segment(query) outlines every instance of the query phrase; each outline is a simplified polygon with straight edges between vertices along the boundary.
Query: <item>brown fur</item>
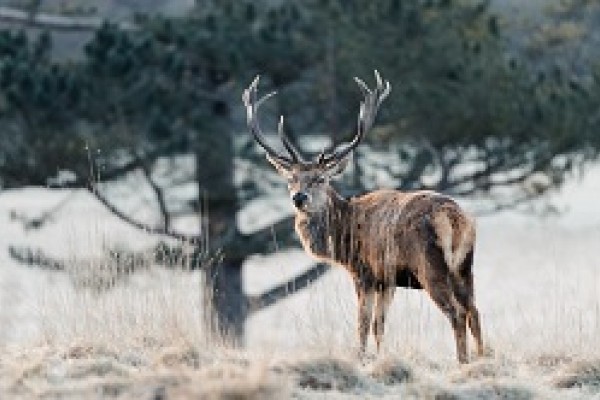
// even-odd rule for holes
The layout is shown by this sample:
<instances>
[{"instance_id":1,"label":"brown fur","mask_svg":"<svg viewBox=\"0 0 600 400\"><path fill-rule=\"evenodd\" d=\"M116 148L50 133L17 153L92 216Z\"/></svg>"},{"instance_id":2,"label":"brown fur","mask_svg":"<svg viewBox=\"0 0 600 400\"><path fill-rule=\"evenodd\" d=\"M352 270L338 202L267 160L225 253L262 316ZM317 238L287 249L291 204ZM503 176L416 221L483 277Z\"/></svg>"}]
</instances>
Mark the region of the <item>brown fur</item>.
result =
<instances>
[{"instance_id":1,"label":"brown fur","mask_svg":"<svg viewBox=\"0 0 600 400\"><path fill-rule=\"evenodd\" d=\"M385 316L399 276L413 276L451 321L456 337L459 362L467 362L465 330L467 319L475 337L479 355L483 352L478 314L473 298L472 259L475 237L475 228L472 219L466 215L452 199L437 193L424 191L408 193L390 190L380 190L348 200L341 198L329 185L324 188L327 200L326 206L316 212L297 212L295 226L304 248L316 258L337 264L347 269L353 278L359 298L359 333L362 351L364 350L373 308L375 302L375 319L373 323L373 330L379 348L382 339Z\"/></svg>"},{"instance_id":2,"label":"brown fur","mask_svg":"<svg viewBox=\"0 0 600 400\"><path fill-rule=\"evenodd\" d=\"M335 263L347 269L353 278L358 296L358 328L361 353L364 349L375 310L375 316L372 324L378 350L382 341L386 314L397 284L404 286L424 289L449 319L454 330L459 362L467 362L466 327L467 322L476 341L478 354L483 352L479 317L474 301L472 266L475 237L474 223L451 198L436 193L423 191L410 193L388 190L380 190L349 200L341 198L328 183L330 178L343 170L353 149L357 146L373 124L379 105L390 94L391 86L375 71L376 86L371 90L361 79L355 78L363 93L356 136L347 144L332 151L323 151L315 162L306 162L284 133L282 117L277 129L288 155L278 154L264 139L258 123L257 111L260 104L269 98L270 94L259 99L257 94L258 76L243 94L250 132L267 153L267 158L288 181L288 187L297 211L295 226L304 248L317 258Z\"/></svg>"}]
</instances>

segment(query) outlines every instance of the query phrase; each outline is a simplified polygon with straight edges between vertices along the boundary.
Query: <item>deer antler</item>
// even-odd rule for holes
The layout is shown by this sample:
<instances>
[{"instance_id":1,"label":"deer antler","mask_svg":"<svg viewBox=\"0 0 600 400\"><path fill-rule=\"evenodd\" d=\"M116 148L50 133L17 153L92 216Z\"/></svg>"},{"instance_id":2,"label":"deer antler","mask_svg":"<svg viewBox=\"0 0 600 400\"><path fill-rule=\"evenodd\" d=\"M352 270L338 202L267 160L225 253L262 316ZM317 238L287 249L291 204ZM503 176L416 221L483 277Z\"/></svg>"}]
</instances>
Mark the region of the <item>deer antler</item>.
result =
<instances>
[{"instance_id":1,"label":"deer antler","mask_svg":"<svg viewBox=\"0 0 600 400\"><path fill-rule=\"evenodd\" d=\"M305 161L302 156L300 152L295 148L285 133L283 127L284 123L284 119L283 114L280 118L278 125L278 134L282 141L282 142L288 153L296 163L304 163Z\"/></svg>"},{"instance_id":2,"label":"deer antler","mask_svg":"<svg viewBox=\"0 0 600 400\"><path fill-rule=\"evenodd\" d=\"M372 126L379 107L392 90L389 81L383 81L377 70L374 71L376 82L376 87L372 90L366 85L364 81L356 77L354 78L363 93L364 98L361 102L359 111L357 133L349 143L342 144L336 149L329 153L323 152L319 155L317 162L323 164L336 163L340 161L360 143L366 133Z\"/></svg>"},{"instance_id":3,"label":"deer antler","mask_svg":"<svg viewBox=\"0 0 600 400\"><path fill-rule=\"evenodd\" d=\"M278 126L278 133L290 157L279 154L267 144L260 128L258 120L257 111L261 104L277 93L274 91L267 94L262 97L258 98L258 86L260 78L258 75L243 93L242 98L245 105L247 113L247 124L254 138L261 147L266 151L268 155L287 167L290 167L295 164L304 162L298 150L295 149L292 144L286 136L283 127L283 116L281 116Z\"/></svg>"}]
</instances>

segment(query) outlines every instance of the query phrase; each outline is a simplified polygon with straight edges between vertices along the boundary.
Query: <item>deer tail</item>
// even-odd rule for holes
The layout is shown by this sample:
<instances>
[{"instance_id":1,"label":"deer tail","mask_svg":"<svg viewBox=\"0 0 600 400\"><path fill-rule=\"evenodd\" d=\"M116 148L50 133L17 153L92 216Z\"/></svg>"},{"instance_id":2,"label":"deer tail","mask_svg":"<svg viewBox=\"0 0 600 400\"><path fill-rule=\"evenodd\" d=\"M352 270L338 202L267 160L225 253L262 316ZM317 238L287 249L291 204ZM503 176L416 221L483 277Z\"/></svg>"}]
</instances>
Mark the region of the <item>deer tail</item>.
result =
<instances>
[{"instance_id":1,"label":"deer tail","mask_svg":"<svg viewBox=\"0 0 600 400\"><path fill-rule=\"evenodd\" d=\"M468 253L473 249L475 241L475 224L472 218L456 210L440 210L434 216L433 221L437 239L437 244L442 250L446 264L452 273L457 275L461 273L460 269Z\"/></svg>"}]
</instances>

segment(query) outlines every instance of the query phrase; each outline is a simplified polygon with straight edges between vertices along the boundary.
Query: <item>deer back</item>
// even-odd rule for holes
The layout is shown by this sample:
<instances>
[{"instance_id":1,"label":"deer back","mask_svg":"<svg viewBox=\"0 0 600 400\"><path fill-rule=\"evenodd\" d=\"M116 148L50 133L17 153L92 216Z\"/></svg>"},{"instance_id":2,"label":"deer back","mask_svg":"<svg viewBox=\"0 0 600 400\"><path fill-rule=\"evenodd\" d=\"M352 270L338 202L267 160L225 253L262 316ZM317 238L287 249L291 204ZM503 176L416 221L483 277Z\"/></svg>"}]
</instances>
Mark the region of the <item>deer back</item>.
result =
<instances>
[{"instance_id":1,"label":"deer back","mask_svg":"<svg viewBox=\"0 0 600 400\"><path fill-rule=\"evenodd\" d=\"M427 272L427 252L442 250L446 263L446 267L457 273L459 265L473 245L475 237L473 220L450 198L433 192L423 191L408 193L390 190L379 190L347 201L333 197L328 212L317 215L305 215L296 218L296 229L306 250L321 259L334 262L345 267L354 275L361 275L365 278L380 282L398 279L398 270L409 269L416 277Z\"/></svg>"}]
</instances>

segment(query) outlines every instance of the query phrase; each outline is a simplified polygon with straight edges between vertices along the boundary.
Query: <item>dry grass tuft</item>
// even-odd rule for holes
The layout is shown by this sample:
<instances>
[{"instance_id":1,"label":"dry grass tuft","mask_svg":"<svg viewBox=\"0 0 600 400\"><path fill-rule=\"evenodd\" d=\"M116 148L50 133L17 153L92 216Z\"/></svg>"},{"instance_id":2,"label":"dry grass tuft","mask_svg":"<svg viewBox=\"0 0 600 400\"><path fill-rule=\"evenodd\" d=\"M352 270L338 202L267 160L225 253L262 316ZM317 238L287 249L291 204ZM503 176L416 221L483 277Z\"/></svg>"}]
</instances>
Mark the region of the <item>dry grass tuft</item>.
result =
<instances>
[{"instance_id":1,"label":"dry grass tuft","mask_svg":"<svg viewBox=\"0 0 600 400\"><path fill-rule=\"evenodd\" d=\"M504 363L499 360L478 359L473 361L469 364L462 366L450 375L450 381L456 383L466 383L476 381L484 381L489 382L504 378L514 378L517 371L514 365L510 365L505 362Z\"/></svg>"},{"instance_id":2,"label":"dry grass tuft","mask_svg":"<svg viewBox=\"0 0 600 400\"><path fill-rule=\"evenodd\" d=\"M490 385L486 385L455 389L451 390L444 390L438 393L433 397L437 400L485 400L489 399L502 400L527 400L537 398L533 392L527 388L518 386L497 384L492 384Z\"/></svg>"},{"instance_id":3,"label":"dry grass tuft","mask_svg":"<svg viewBox=\"0 0 600 400\"><path fill-rule=\"evenodd\" d=\"M224 350L219 358L208 352L204 353L195 348L184 346L179 349L171 347L136 350L147 353L133 364L125 352L113 353L89 346L74 346L61 351L48 347L41 347L27 353L21 349L18 353L5 357L0 365L0 398L113 398L126 399L137 398L170 399L188 398L193 399L285 399L288 391L287 378L278 376L267 368L263 362L252 359L239 351L231 355Z\"/></svg>"},{"instance_id":4,"label":"dry grass tuft","mask_svg":"<svg viewBox=\"0 0 600 400\"><path fill-rule=\"evenodd\" d=\"M175 347L171 346L161 350L155 361L158 365L164 366L170 368L176 368L187 367L197 369L204 365L211 363L211 359L201 355L199 351L192 346Z\"/></svg>"},{"instance_id":5,"label":"dry grass tuft","mask_svg":"<svg viewBox=\"0 0 600 400\"><path fill-rule=\"evenodd\" d=\"M583 388L590 389L600 394L600 360L594 360L592 361L577 361L566 365L550 380L553 387L560 388Z\"/></svg>"},{"instance_id":6,"label":"dry grass tuft","mask_svg":"<svg viewBox=\"0 0 600 400\"><path fill-rule=\"evenodd\" d=\"M267 374L266 370L238 367L228 366L217 366L205 369L194 375L190 384L177 386L167 390L164 398L183 399L205 399L209 400L226 399L246 399L250 400L257 399L279 399L286 398L286 387Z\"/></svg>"},{"instance_id":7,"label":"dry grass tuft","mask_svg":"<svg viewBox=\"0 0 600 400\"><path fill-rule=\"evenodd\" d=\"M406 383L413 380L414 376L412 368L402 361L394 359L386 359L373 365L370 375L377 381L385 384L386 385L393 385Z\"/></svg>"},{"instance_id":8,"label":"dry grass tuft","mask_svg":"<svg viewBox=\"0 0 600 400\"><path fill-rule=\"evenodd\" d=\"M335 390L344 392L367 388L371 382L370 378L363 374L354 366L356 363L334 358L316 358L318 359L303 360L287 365L287 369L295 378L297 385L301 388L317 390Z\"/></svg>"},{"instance_id":9,"label":"dry grass tuft","mask_svg":"<svg viewBox=\"0 0 600 400\"><path fill-rule=\"evenodd\" d=\"M543 353L533 358L526 360L526 364L530 365L534 367L540 368L546 371L553 371L560 367L574 362L573 356L562 354Z\"/></svg>"}]
</instances>

